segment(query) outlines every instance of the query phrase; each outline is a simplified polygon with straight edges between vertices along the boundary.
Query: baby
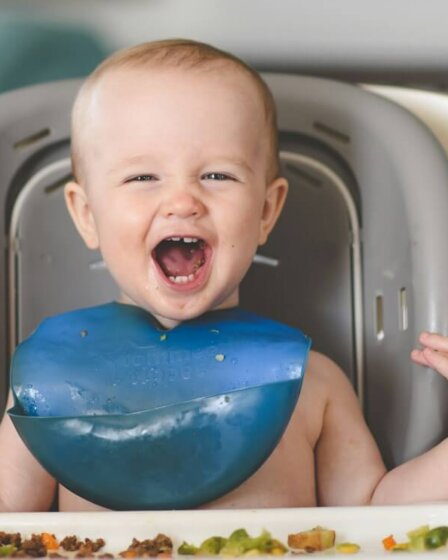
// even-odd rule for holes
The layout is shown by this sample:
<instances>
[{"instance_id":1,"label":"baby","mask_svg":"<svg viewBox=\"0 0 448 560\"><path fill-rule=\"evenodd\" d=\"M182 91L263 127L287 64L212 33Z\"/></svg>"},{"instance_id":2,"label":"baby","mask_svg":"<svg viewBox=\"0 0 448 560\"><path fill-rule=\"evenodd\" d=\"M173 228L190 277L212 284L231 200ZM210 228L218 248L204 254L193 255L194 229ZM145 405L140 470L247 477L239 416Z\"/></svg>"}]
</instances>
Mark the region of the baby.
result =
<instances>
[{"instance_id":1,"label":"baby","mask_svg":"<svg viewBox=\"0 0 448 560\"><path fill-rule=\"evenodd\" d=\"M275 110L271 94L257 73L233 56L197 42L179 40L142 44L109 57L88 79L79 92L73 112L72 159L75 180L67 184L65 192L69 211L88 248L101 250L104 260L122 291L122 302L144 308L166 329L211 310L238 306L238 288L259 245L265 243L284 205L289 184L279 173ZM343 372L327 357L312 351L297 407L279 445L259 470L239 487L204 508L238 508L386 504L448 499L448 439L421 456L388 472L365 422L351 386ZM48 510L53 500L56 484L25 448L7 416L0 427L0 509L5 511ZM417 363L434 368L448 378L448 337L426 333L421 335L422 350L415 350L411 356ZM60 486L58 508L62 511L101 509Z\"/></svg>"}]
</instances>

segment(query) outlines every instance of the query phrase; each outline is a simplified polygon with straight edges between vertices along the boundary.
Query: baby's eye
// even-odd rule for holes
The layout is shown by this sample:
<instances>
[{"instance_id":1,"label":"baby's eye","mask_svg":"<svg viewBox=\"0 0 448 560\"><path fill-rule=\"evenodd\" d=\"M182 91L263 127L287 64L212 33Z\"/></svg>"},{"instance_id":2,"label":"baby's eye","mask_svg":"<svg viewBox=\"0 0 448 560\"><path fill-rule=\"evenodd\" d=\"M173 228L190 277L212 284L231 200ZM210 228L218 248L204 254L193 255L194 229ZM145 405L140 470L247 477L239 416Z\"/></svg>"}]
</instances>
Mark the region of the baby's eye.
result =
<instances>
[{"instance_id":1,"label":"baby's eye","mask_svg":"<svg viewBox=\"0 0 448 560\"><path fill-rule=\"evenodd\" d=\"M204 180L225 181L236 181L236 179L232 176L228 174L220 172L211 172L204 174L201 178Z\"/></svg>"},{"instance_id":2,"label":"baby's eye","mask_svg":"<svg viewBox=\"0 0 448 560\"><path fill-rule=\"evenodd\" d=\"M133 182L141 182L156 181L157 177L153 175L149 174L144 174L146 175L139 175L131 177L125 181L126 183Z\"/></svg>"}]
</instances>

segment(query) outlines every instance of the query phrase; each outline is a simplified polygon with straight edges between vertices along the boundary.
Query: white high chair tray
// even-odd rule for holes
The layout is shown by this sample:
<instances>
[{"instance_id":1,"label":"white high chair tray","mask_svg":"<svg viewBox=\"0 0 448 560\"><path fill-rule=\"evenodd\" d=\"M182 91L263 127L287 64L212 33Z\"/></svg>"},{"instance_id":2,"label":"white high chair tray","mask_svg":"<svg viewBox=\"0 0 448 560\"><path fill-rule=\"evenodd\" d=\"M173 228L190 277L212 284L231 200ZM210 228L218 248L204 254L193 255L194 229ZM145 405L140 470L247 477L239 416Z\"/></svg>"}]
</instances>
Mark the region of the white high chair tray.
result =
<instances>
[{"instance_id":1,"label":"white high chair tray","mask_svg":"<svg viewBox=\"0 0 448 560\"><path fill-rule=\"evenodd\" d=\"M262 529L270 531L273 537L286 543L288 534L311 529L319 525L336 531L336 543L349 542L357 543L361 548L356 556L364 558L376 558L391 555L383 548L382 539L392 533L398 543L408 539L405 533L427 523L431 528L442 525L448 525L448 504L440 503L414 506L313 508L241 510L214 510L126 512L46 513L22 513L0 514L0 531L11 532L21 532L23 537L29 537L32 533L47 532L54 533L59 540L68 535L75 535L82 540L87 537L91 539L104 538L107 544L101 552L116 554L128 548L133 537L141 540L155 537L159 532L171 537L173 544L173 556L177 557L176 550L183 541L198 545L206 538L218 535L226 537L235 529L245 528L251 536L258 536ZM447 553L447 546L437 550L412 554L413 560ZM345 556L334 549L312 555L321 555ZM65 557L69 554L62 551Z\"/></svg>"}]
</instances>

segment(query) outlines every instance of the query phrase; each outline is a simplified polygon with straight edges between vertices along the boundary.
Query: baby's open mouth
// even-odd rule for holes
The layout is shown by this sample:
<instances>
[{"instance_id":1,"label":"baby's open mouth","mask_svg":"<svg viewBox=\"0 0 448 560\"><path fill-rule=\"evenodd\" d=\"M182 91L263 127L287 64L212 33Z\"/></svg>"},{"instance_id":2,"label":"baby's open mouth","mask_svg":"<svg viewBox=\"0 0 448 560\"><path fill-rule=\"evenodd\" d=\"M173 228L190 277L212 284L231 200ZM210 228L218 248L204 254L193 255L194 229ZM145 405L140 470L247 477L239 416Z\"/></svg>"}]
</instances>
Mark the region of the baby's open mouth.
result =
<instances>
[{"instance_id":1,"label":"baby's open mouth","mask_svg":"<svg viewBox=\"0 0 448 560\"><path fill-rule=\"evenodd\" d=\"M161 241L156 247L153 252L153 256L162 272L168 280L176 284L185 284L190 283L196 280L200 274L201 270L207 259L208 249L208 244L202 239L194 237L170 237Z\"/></svg>"}]
</instances>

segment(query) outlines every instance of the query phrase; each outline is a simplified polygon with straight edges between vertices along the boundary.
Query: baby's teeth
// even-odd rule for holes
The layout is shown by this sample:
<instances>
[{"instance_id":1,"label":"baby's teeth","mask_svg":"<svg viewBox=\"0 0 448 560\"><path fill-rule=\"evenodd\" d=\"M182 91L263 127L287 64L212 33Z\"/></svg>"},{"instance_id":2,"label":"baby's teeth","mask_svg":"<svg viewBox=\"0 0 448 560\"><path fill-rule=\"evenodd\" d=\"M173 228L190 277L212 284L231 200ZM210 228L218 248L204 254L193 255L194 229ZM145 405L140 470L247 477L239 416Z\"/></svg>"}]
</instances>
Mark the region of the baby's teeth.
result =
<instances>
[{"instance_id":1,"label":"baby's teeth","mask_svg":"<svg viewBox=\"0 0 448 560\"><path fill-rule=\"evenodd\" d=\"M196 242L199 240L196 238L188 237L184 237L183 240L186 243Z\"/></svg>"},{"instance_id":2,"label":"baby's teeth","mask_svg":"<svg viewBox=\"0 0 448 560\"><path fill-rule=\"evenodd\" d=\"M184 283L185 283L188 281L188 277L186 276L170 276L169 279L174 282L179 284Z\"/></svg>"},{"instance_id":3,"label":"baby's teeth","mask_svg":"<svg viewBox=\"0 0 448 560\"><path fill-rule=\"evenodd\" d=\"M194 279L194 274L191 274L187 276L169 276L169 278L172 282L180 284L190 282Z\"/></svg>"}]
</instances>

